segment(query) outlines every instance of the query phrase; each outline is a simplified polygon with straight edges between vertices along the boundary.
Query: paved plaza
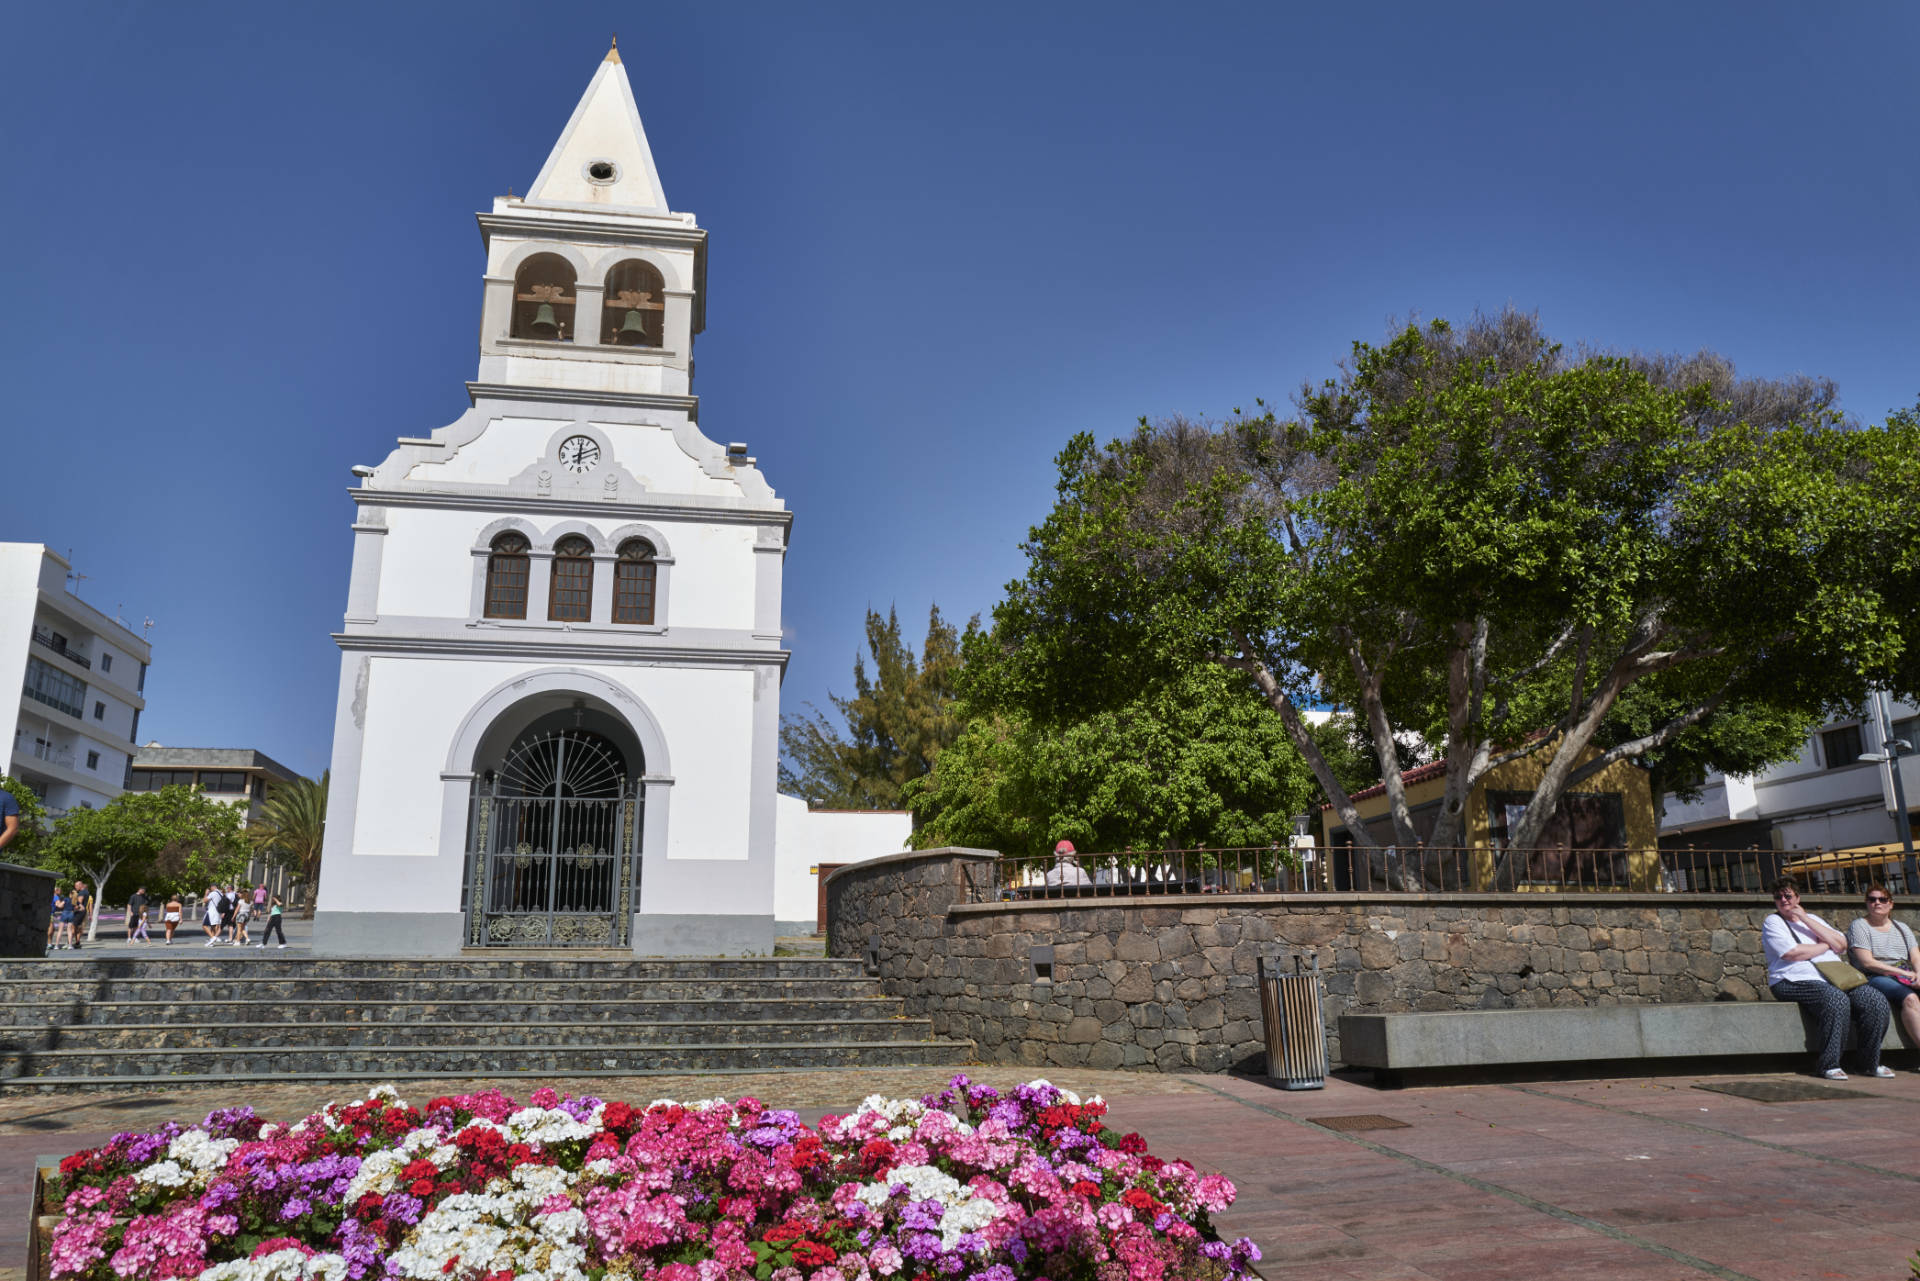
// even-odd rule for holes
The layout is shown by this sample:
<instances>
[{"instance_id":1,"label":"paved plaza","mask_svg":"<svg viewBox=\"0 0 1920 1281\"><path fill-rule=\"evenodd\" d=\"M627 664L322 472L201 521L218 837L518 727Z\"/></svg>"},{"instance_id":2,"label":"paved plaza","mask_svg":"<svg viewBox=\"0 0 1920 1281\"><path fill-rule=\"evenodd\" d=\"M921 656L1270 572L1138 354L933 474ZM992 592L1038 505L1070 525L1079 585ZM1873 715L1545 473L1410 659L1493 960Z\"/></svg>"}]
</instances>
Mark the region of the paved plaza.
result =
<instances>
[{"instance_id":1,"label":"paved plaza","mask_svg":"<svg viewBox=\"0 0 1920 1281\"><path fill-rule=\"evenodd\" d=\"M1820 1278L1903 1279L1920 1240L1920 1208L1905 1208L1920 1190L1920 1075L1847 1083L1847 1090L1807 1102L1767 1103L1698 1088L1731 1080L1809 1083L1808 1078L1683 1076L1377 1089L1354 1080L1333 1079L1324 1091L1284 1092L1248 1078L1062 1071L1055 1083L1109 1099L1112 1124L1144 1133L1154 1152L1226 1172L1241 1189L1238 1204L1218 1222L1227 1235L1251 1235L1266 1255L1260 1270L1269 1281L1539 1281L1674 1281L1698 1277L1792 1281ZM246 1101L268 1116L296 1117L353 1086L236 1087L118 1095L40 1095L0 1098L0 1281L16 1281L26 1248L26 1204L34 1157L97 1143L119 1130L199 1117L213 1107ZM575 1091L638 1100L748 1094L802 1110L808 1118L846 1109L867 1093L919 1095L943 1083L940 1069L637 1078L578 1082ZM1402 1127L1336 1131L1315 1120L1363 1116L1403 1123ZM402 1093L417 1099L479 1082L407 1082ZM974 1078L1000 1087L1032 1075L1010 1068L979 1068Z\"/></svg>"}]
</instances>

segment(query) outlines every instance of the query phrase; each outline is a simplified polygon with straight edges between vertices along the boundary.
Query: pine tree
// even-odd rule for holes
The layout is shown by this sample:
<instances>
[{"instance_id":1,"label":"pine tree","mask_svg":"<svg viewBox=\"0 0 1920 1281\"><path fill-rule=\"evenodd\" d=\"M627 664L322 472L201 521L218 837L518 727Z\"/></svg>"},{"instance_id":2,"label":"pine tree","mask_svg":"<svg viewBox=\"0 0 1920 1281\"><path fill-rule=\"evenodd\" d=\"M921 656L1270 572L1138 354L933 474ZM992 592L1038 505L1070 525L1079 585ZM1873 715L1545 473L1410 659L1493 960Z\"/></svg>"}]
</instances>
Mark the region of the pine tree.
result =
<instances>
[{"instance_id":1,"label":"pine tree","mask_svg":"<svg viewBox=\"0 0 1920 1281\"><path fill-rule=\"evenodd\" d=\"M903 641L896 611L866 613L866 631L872 674L866 657L855 656L853 697L828 696L845 728L809 703L805 711L782 717L780 788L823 808L866 809L902 808L901 787L930 771L939 752L957 736L962 726L954 708L955 678L960 665L961 631L943 619L937 605L931 607L926 638L918 658Z\"/></svg>"}]
</instances>

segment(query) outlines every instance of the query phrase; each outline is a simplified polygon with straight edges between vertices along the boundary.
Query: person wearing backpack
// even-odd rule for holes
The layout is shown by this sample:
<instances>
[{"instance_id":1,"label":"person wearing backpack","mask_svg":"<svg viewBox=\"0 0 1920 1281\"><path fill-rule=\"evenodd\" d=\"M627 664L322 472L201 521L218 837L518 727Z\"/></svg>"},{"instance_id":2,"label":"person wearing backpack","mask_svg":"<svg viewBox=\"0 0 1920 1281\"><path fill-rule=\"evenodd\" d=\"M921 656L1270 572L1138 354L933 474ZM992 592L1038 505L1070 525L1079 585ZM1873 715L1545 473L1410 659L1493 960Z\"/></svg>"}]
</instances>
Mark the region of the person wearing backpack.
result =
<instances>
[{"instance_id":1,"label":"person wearing backpack","mask_svg":"<svg viewBox=\"0 0 1920 1281\"><path fill-rule=\"evenodd\" d=\"M1885 996L1890 1007L1897 1013L1909 1044L1920 1045L1920 948L1910 927L1893 918L1893 895L1886 885L1875 883L1866 890L1866 916L1851 921L1847 933L1850 956L1855 966L1868 976L1868 982Z\"/></svg>"}]
</instances>

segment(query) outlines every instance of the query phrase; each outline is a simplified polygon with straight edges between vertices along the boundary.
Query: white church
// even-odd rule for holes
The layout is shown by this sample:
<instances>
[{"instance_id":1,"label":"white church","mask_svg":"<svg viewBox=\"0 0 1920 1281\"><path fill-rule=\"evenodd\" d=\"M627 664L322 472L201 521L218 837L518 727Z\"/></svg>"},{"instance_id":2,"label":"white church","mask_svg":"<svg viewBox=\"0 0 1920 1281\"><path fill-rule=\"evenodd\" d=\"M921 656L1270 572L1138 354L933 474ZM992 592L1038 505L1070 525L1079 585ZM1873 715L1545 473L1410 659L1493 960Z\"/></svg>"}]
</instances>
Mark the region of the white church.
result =
<instances>
[{"instance_id":1,"label":"white church","mask_svg":"<svg viewBox=\"0 0 1920 1281\"><path fill-rule=\"evenodd\" d=\"M472 407L449 426L399 442L379 466L359 467L351 576L344 627L325 848L315 916L315 945L329 954L449 956L480 948L581 949L649 955L768 954L777 928L813 917L808 859L824 858L804 802L776 795L782 648L782 575L792 517L745 450L703 435L692 389L692 343L705 324L706 235L692 215L670 211L618 51L609 51L525 197L499 197L479 219L486 255L477 380L466 384ZM876 815L836 827L835 862L899 851L908 832L905 815ZM794 851L776 876L776 839Z\"/></svg>"}]
</instances>

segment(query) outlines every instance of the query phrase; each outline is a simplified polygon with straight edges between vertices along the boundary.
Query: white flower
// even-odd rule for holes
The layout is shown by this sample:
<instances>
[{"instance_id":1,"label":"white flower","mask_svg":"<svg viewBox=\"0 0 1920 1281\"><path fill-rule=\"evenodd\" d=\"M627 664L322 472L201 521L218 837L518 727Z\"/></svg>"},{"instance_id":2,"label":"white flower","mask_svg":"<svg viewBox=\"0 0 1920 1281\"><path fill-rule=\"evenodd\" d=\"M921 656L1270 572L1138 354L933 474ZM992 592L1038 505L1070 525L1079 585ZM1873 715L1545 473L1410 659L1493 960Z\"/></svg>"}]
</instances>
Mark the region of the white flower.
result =
<instances>
[{"instance_id":1,"label":"white flower","mask_svg":"<svg viewBox=\"0 0 1920 1281\"><path fill-rule=\"evenodd\" d=\"M224 1167L227 1157L240 1143L235 1139L215 1139L204 1130L190 1129L175 1137L170 1144L167 1153L169 1159L180 1162L198 1174L212 1173Z\"/></svg>"},{"instance_id":2,"label":"white flower","mask_svg":"<svg viewBox=\"0 0 1920 1281\"><path fill-rule=\"evenodd\" d=\"M598 1133L602 1107L596 1107L585 1122L577 1121L563 1110L530 1107L518 1110L509 1116L505 1126L509 1135L522 1141L546 1144L589 1138Z\"/></svg>"},{"instance_id":3,"label":"white flower","mask_svg":"<svg viewBox=\"0 0 1920 1281\"><path fill-rule=\"evenodd\" d=\"M255 1259L236 1260L216 1265L199 1274L199 1281L347 1281L347 1263L341 1255L325 1253L307 1256L295 1249L286 1249Z\"/></svg>"},{"instance_id":4,"label":"white flower","mask_svg":"<svg viewBox=\"0 0 1920 1281\"><path fill-rule=\"evenodd\" d=\"M136 1183L154 1184L165 1188L176 1188L184 1186L190 1181L190 1176L175 1160L163 1160L144 1167L134 1173Z\"/></svg>"},{"instance_id":5,"label":"white flower","mask_svg":"<svg viewBox=\"0 0 1920 1281\"><path fill-rule=\"evenodd\" d=\"M890 1199L893 1187L905 1184L910 1201L938 1200L944 1208L940 1226L943 1247L948 1250L955 1249L962 1234L979 1231L1001 1215L1001 1207L989 1200L975 1196L970 1189L946 1173L932 1166L919 1165L898 1167L881 1175L878 1182L862 1185L856 1193L857 1199L876 1210Z\"/></svg>"}]
</instances>

